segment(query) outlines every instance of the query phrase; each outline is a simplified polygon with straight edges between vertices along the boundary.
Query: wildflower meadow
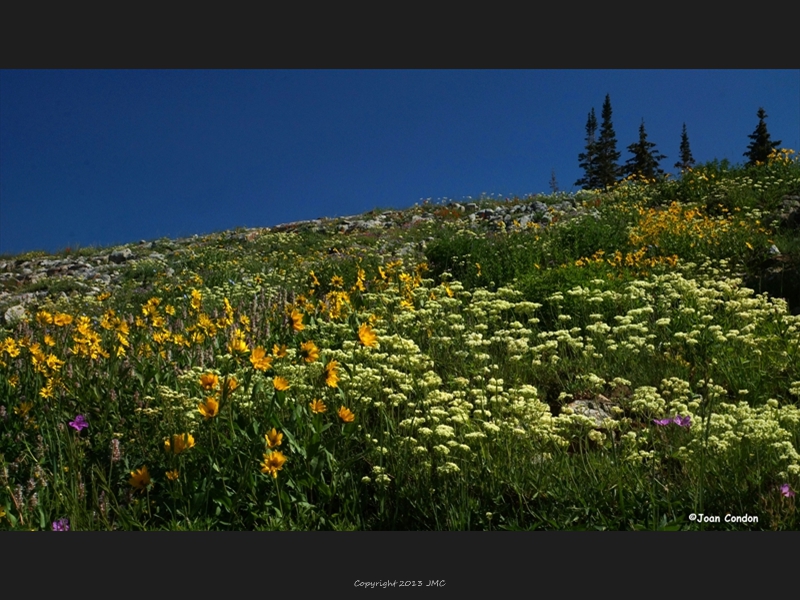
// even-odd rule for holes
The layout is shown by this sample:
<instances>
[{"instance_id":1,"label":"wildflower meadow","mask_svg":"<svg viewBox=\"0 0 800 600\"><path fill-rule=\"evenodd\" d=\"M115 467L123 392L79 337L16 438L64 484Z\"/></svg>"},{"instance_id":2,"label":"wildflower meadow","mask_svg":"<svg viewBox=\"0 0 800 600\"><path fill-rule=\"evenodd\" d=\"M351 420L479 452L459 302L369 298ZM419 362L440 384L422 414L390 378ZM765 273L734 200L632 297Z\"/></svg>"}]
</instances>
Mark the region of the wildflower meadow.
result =
<instances>
[{"instance_id":1,"label":"wildflower meadow","mask_svg":"<svg viewBox=\"0 0 800 600\"><path fill-rule=\"evenodd\" d=\"M0 328L0 530L593 530L800 529L796 495L800 483L800 227L785 215L788 200L800 196L800 160L784 148L763 164L745 167L713 162L658 180L628 179L604 190L582 191L569 197L578 207L568 219L553 209L566 194L520 198L479 198L470 207L424 202L404 211L374 210L394 225L346 229L339 222L212 234L181 245L167 239L150 243L160 256L121 263L119 285L86 287L66 274L33 283L0 282L5 292L41 291ZM535 201L548 206L548 219L491 223L469 216L485 209L506 210ZM87 261L103 253L101 248L72 249Z\"/></svg>"}]
</instances>

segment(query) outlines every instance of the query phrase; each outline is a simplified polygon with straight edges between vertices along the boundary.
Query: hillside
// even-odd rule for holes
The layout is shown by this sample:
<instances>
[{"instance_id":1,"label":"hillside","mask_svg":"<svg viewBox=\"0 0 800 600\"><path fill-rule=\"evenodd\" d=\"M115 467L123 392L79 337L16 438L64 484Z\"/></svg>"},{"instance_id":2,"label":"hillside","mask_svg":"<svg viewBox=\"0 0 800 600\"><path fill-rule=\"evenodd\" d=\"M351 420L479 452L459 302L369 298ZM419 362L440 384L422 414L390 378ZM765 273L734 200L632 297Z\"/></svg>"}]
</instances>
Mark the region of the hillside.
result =
<instances>
[{"instance_id":1,"label":"hillside","mask_svg":"<svg viewBox=\"0 0 800 600\"><path fill-rule=\"evenodd\" d=\"M0 529L449 529L798 529L795 495L800 480L800 162L786 149L759 166L746 168L715 162L685 172L678 180L624 180L608 190L417 205L407 210L377 209L365 214L124 245L0 257ZM689 519L700 514L722 516L720 522Z\"/></svg>"}]
</instances>

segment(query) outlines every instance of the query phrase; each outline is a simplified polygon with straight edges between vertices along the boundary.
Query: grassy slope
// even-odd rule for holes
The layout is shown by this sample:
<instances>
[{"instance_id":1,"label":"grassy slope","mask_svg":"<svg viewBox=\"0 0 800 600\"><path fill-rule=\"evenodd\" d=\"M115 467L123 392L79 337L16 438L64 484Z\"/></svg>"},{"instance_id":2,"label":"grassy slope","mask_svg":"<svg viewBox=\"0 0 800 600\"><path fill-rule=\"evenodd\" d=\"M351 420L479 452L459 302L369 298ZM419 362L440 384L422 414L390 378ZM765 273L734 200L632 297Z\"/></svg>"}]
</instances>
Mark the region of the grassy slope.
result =
<instances>
[{"instance_id":1,"label":"grassy slope","mask_svg":"<svg viewBox=\"0 0 800 600\"><path fill-rule=\"evenodd\" d=\"M49 289L50 295L29 308L31 318L0 332L0 451L4 464L0 505L2 527L49 529L56 518L69 518L73 528L363 529L790 528L799 525L793 498L781 494L781 485L800 490L800 370L797 308L800 235L774 218L787 195L800 194L799 165L787 154L762 167L743 169L712 163L685 174L680 181L627 182L603 193L581 192L580 199L598 214L538 227L473 230L453 207L426 205L393 214L394 228L341 233L332 221L322 233L305 224L279 232L222 232L184 244L162 239L156 245L166 262L143 260L125 266L120 287L96 295L68 278L12 289L19 292ZM757 524L697 524L686 520L689 513L756 515ZM69 425L81 413L90 425L80 432ZM653 423L678 415L686 425ZM481 206L518 203L483 198ZM87 259L103 251L92 248L79 250ZM433 221L412 222L413 215L433 215ZM783 252L778 258L768 252L773 243ZM204 387L202 374L218 377Z\"/></svg>"}]
</instances>

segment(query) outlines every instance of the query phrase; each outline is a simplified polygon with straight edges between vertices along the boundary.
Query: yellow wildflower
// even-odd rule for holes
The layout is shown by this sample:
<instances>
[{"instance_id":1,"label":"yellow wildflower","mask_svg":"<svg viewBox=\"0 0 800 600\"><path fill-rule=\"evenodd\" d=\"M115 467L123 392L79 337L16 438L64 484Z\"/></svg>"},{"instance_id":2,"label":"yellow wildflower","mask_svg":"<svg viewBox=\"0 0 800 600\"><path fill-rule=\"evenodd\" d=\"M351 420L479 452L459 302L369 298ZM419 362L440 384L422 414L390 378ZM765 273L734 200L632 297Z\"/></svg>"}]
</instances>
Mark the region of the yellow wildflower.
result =
<instances>
[{"instance_id":1,"label":"yellow wildflower","mask_svg":"<svg viewBox=\"0 0 800 600\"><path fill-rule=\"evenodd\" d=\"M273 384L274 388L278 391L284 391L290 388L290 384L286 378L280 376L276 376L273 380Z\"/></svg>"},{"instance_id":2,"label":"yellow wildflower","mask_svg":"<svg viewBox=\"0 0 800 600\"><path fill-rule=\"evenodd\" d=\"M195 441L192 435L188 433L176 434L172 436L172 442L168 439L163 443L166 451L177 455L181 453L185 450L194 447Z\"/></svg>"},{"instance_id":3,"label":"yellow wildflower","mask_svg":"<svg viewBox=\"0 0 800 600\"><path fill-rule=\"evenodd\" d=\"M297 309L293 309L291 313L290 318L292 322L292 329L297 332L301 331L305 328L302 322L303 316Z\"/></svg>"},{"instance_id":4,"label":"yellow wildflower","mask_svg":"<svg viewBox=\"0 0 800 600\"><path fill-rule=\"evenodd\" d=\"M207 419L214 417L218 414L219 410L219 404L217 400L213 397L208 397L205 402L198 405L198 409L201 414Z\"/></svg>"},{"instance_id":5,"label":"yellow wildflower","mask_svg":"<svg viewBox=\"0 0 800 600\"><path fill-rule=\"evenodd\" d=\"M20 350L21 345L16 342L12 337L7 337L0 345L0 349L8 354L12 358L19 356Z\"/></svg>"},{"instance_id":6,"label":"yellow wildflower","mask_svg":"<svg viewBox=\"0 0 800 600\"><path fill-rule=\"evenodd\" d=\"M358 333L359 341L365 346L370 347L375 347L377 344L377 336L373 330L365 323L360 326Z\"/></svg>"},{"instance_id":7,"label":"yellow wildflower","mask_svg":"<svg viewBox=\"0 0 800 600\"><path fill-rule=\"evenodd\" d=\"M269 433L265 434L265 438L267 443L267 447L271 449L281 445L283 436L283 434L279 432L274 427Z\"/></svg>"},{"instance_id":8,"label":"yellow wildflower","mask_svg":"<svg viewBox=\"0 0 800 600\"><path fill-rule=\"evenodd\" d=\"M46 311L39 311L36 315L36 319L40 325L53 324L53 318L52 314Z\"/></svg>"},{"instance_id":9,"label":"yellow wildflower","mask_svg":"<svg viewBox=\"0 0 800 600\"><path fill-rule=\"evenodd\" d=\"M338 361L334 360L330 360L325 367L324 371L325 377L325 382L327 386L335 388L338 387L338 383L339 379L337 371L339 366Z\"/></svg>"},{"instance_id":10,"label":"yellow wildflower","mask_svg":"<svg viewBox=\"0 0 800 600\"><path fill-rule=\"evenodd\" d=\"M287 459L280 451L272 451L274 452L264 454L264 459L261 465L261 473L270 474L275 478L277 478L279 469L280 471Z\"/></svg>"},{"instance_id":11,"label":"yellow wildflower","mask_svg":"<svg viewBox=\"0 0 800 600\"><path fill-rule=\"evenodd\" d=\"M138 490L143 490L151 484L151 478L146 465L141 468L131 472L131 477L129 480L129 484Z\"/></svg>"},{"instance_id":12,"label":"yellow wildflower","mask_svg":"<svg viewBox=\"0 0 800 600\"><path fill-rule=\"evenodd\" d=\"M200 383L204 390L212 390L216 388L219 384L219 380L217 375L211 373L207 373L200 376Z\"/></svg>"},{"instance_id":13,"label":"yellow wildflower","mask_svg":"<svg viewBox=\"0 0 800 600\"><path fill-rule=\"evenodd\" d=\"M199 311L201 307L202 295L198 290L192 288L191 293L191 308L196 311Z\"/></svg>"},{"instance_id":14,"label":"yellow wildflower","mask_svg":"<svg viewBox=\"0 0 800 600\"><path fill-rule=\"evenodd\" d=\"M56 313L53 318L53 323L57 326L62 327L71 324L73 321L73 316L63 313Z\"/></svg>"},{"instance_id":15,"label":"yellow wildflower","mask_svg":"<svg viewBox=\"0 0 800 600\"><path fill-rule=\"evenodd\" d=\"M346 423L350 423L354 421L355 417L354 413L351 412L347 407L341 406L337 413L341 420Z\"/></svg>"},{"instance_id":16,"label":"yellow wildflower","mask_svg":"<svg viewBox=\"0 0 800 600\"><path fill-rule=\"evenodd\" d=\"M305 362L310 363L318 360L319 356L319 350L313 341L308 341L301 344L300 348L301 348L300 354Z\"/></svg>"},{"instance_id":17,"label":"yellow wildflower","mask_svg":"<svg viewBox=\"0 0 800 600\"><path fill-rule=\"evenodd\" d=\"M14 408L14 413L19 416L23 417L33 408L33 403L29 401L25 401L27 402L22 402L19 406Z\"/></svg>"},{"instance_id":18,"label":"yellow wildflower","mask_svg":"<svg viewBox=\"0 0 800 600\"><path fill-rule=\"evenodd\" d=\"M245 341L245 334L241 330L237 329L233 332L233 337L228 345L228 349L231 354L234 354L238 353L243 354L247 353L249 349Z\"/></svg>"},{"instance_id":19,"label":"yellow wildflower","mask_svg":"<svg viewBox=\"0 0 800 600\"><path fill-rule=\"evenodd\" d=\"M271 356L267 356L266 351L263 347L259 346L253 350L250 357L250 361L255 369L263 371L267 371L271 368L273 359Z\"/></svg>"}]
</instances>

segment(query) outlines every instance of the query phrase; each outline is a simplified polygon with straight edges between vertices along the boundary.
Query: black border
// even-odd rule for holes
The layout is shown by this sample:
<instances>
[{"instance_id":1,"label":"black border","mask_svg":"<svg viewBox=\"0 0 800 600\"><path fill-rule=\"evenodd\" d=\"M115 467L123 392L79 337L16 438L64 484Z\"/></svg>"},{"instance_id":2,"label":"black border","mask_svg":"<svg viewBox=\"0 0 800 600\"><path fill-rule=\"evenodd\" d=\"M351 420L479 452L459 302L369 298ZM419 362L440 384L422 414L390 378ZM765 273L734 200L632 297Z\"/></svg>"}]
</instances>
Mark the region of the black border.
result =
<instances>
[{"instance_id":1,"label":"black border","mask_svg":"<svg viewBox=\"0 0 800 600\"><path fill-rule=\"evenodd\" d=\"M15 581L39 593L60 592L70 588L89 597L114 591L158 597L212 597L216 593L226 598L245 592L271 597L290 593L301 598L317 593L359 595L393 593L447 597L491 593L521 593L528 597L568 597L607 590L615 596L638 598L662 589L666 594L708 589L718 598L731 591L741 595L792 594L799 533L741 532L672 533L580 532L506 533L500 532L363 532L179 533L159 532L137 533L41 533L0 532L2 564L9 590ZM393 587L357 587L355 582L399 582ZM399 587L401 581L422 581L422 586ZM429 586L430 581L445 581L443 586Z\"/></svg>"},{"instance_id":2,"label":"black border","mask_svg":"<svg viewBox=\"0 0 800 600\"><path fill-rule=\"evenodd\" d=\"M460 4L457 11L399 11L400 5L379 12L364 6L327 5L322 7L303 4L271 13L244 7L226 7L226 12L198 12L198 6L175 8L163 5L134 5L105 10L86 6L14 6L14 13L6 9L0 22L0 68L352 68L547 68L651 68L767 68L800 69L796 43L797 29L789 10L776 7L766 16L752 7L743 10L732 5L703 7L696 3L680 2L672 4L622 7L563 5L535 5L532 16L529 6L470 9Z\"/></svg>"}]
</instances>

